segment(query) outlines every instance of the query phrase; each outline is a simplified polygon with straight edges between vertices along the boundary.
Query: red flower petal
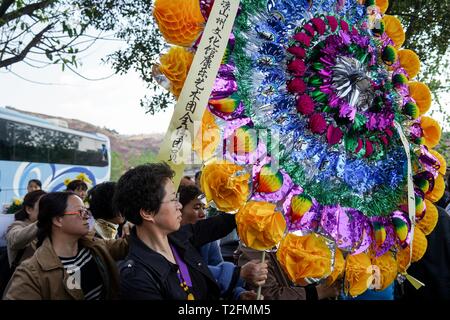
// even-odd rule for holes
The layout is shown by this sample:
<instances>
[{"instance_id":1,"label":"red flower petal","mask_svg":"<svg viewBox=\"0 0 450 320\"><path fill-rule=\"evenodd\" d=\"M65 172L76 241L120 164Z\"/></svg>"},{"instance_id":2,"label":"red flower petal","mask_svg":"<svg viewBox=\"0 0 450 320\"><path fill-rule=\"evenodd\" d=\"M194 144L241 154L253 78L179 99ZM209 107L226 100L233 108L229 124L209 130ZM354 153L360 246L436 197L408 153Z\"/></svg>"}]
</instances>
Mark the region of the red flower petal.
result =
<instances>
[{"instance_id":1,"label":"red flower petal","mask_svg":"<svg viewBox=\"0 0 450 320\"><path fill-rule=\"evenodd\" d=\"M366 141L366 150L365 157L369 157L373 152L373 147L371 142L367 140Z\"/></svg>"},{"instance_id":2,"label":"red flower petal","mask_svg":"<svg viewBox=\"0 0 450 320\"><path fill-rule=\"evenodd\" d=\"M327 133L327 140L330 145L333 145L339 143L343 135L342 131L339 127L335 127L332 125L331 124L328 128Z\"/></svg>"},{"instance_id":3,"label":"red flower petal","mask_svg":"<svg viewBox=\"0 0 450 320\"><path fill-rule=\"evenodd\" d=\"M341 29L347 32L349 31L349 26L347 22L343 20L340 21Z\"/></svg>"},{"instance_id":4,"label":"red flower petal","mask_svg":"<svg viewBox=\"0 0 450 320\"><path fill-rule=\"evenodd\" d=\"M305 64L302 60L298 59L294 59L288 66L288 70L292 72L295 76L303 76L305 72L306 68Z\"/></svg>"},{"instance_id":5,"label":"red flower petal","mask_svg":"<svg viewBox=\"0 0 450 320\"><path fill-rule=\"evenodd\" d=\"M313 37L315 33L315 31L313 27L313 26L310 25L310 24L306 24L302 27L309 33L309 35Z\"/></svg>"},{"instance_id":6,"label":"red flower petal","mask_svg":"<svg viewBox=\"0 0 450 320\"><path fill-rule=\"evenodd\" d=\"M380 139L383 143L383 144L387 146L389 143L388 138L387 140L386 136L383 135L379 137Z\"/></svg>"},{"instance_id":7,"label":"red flower petal","mask_svg":"<svg viewBox=\"0 0 450 320\"><path fill-rule=\"evenodd\" d=\"M362 139L360 138L358 138L358 145L354 152L357 153L362 149L363 145Z\"/></svg>"},{"instance_id":8,"label":"red flower petal","mask_svg":"<svg viewBox=\"0 0 450 320\"><path fill-rule=\"evenodd\" d=\"M322 35L324 34L326 29L326 25L324 21L322 19L318 18L315 18L311 19L312 23L313 23L315 28L320 35Z\"/></svg>"},{"instance_id":9,"label":"red flower petal","mask_svg":"<svg viewBox=\"0 0 450 320\"><path fill-rule=\"evenodd\" d=\"M318 134L322 134L326 131L327 127L327 125L326 121L322 115L320 114L313 114L310 118L309 124L311 132Z\"/></svg>"},{"instance_id":10,"label":"red flower petal","mask_svg":"<svg viewBox=\"0 0 450 320\"><path fill-rule=\"evenodd\" d=\"M287 87L288 91L292 93L303 93L306 89L306 85L302 79L298 78L295 78L291 81L290 81Z\"/></svg>"},{"instance_id":11,"label":"red flower petal","mask_svg":"<svg viewBox=\"0 0 450 320\"><path fill-rule=\"evenodd\" d=\"M392 137L393 133L390 129L385 129L385 133L390 137Z\"/></svg>"},{"instance_id":12,"label":"red flower petal","mask_svg":"<svg viewBox=\"0 0 450 320\"><path fill-rule=\"evenodd\" d=\"M310 46L310 37L305 33L302 32L295 34L293 37L295 40L303 44L308 47Z\"/></svg>"},{"instance_id":13,"label":"red flower petal","mask_svg":"<svg viewBox=\"0 0 450 320\"><path fill-rule=\"evenodd\" d=\"M303 94L298 98L296 107L298 112L303 114L305 115L309 115L313 113L314 111L314 103L312 99L309 95L305 94Z\"/></svg>"},{"instance_id":14,"label":"red flower petal","mask_svg":"<svg viewBox=\"0 0 450 320\"><path fill-rule=\"evenodd\" d=\"M306 56L306 52L304 48L299 47L295 46L293 46L289 48L288 47L287 51L299 58L304 58Z\"/></svg>"},{"instance_id":15,"label":"red flower petal","mask_svg":"<svg viewBox=\"0 0 450 320\"><path fill-rule=\"evenodd\" d=\"M327 16L328 23L330 27L332 32L333 32L337 29L338 25L337 19L333 16Z\"/></svg>"}]
</instances>

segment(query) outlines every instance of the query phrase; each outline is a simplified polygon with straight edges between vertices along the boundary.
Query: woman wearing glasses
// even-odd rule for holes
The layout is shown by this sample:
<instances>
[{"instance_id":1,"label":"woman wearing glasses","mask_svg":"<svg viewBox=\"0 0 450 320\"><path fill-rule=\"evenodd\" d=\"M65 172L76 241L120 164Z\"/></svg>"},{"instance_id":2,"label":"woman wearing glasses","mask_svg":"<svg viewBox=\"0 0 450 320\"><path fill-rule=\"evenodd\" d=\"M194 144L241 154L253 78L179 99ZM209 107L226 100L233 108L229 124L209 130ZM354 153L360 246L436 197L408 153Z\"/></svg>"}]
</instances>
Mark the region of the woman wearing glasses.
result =
<instances>
[{"instance_id":1,"label":"woman wearing glasses","mask_svg":"<svg viewBox=\"0 0 450 320\"><path fill-rule=\"evenodd\" d=\"M167 164L157 163L142 165L128 171L119 179L115 195L115 203L126 219L135 225L130 234L130 251L120 271L121 281L120 296L125 299L170 300L198 300L207 299L214 300L220 298L220 288L201 256L198 250L202 245L221 238L233 230L236 226L234 215L224 214L192 224L185 225L180 228L182 217L181 211L182 207L180 203L171 179L174 173Z\"/></svg>"},{"instance_id":2,"label":"woman wearing glasses","mask_svg":"<svg viewBox=\"0 0 450 320\"><path fill-rule=\"evenodd\" d=\"M25 261L16 269L5 293L4 299L13 300L77 300L112 299L116 298L118 290L118 276L115 261L124 258L128 250L128 245L125 239L107 241L87 237L89 230L88 218L89 214L80 197L73 193L65 192L53 192L42 197L39 204L37 243L37 249L33 257Z\"/></svg>"}]
</instances>

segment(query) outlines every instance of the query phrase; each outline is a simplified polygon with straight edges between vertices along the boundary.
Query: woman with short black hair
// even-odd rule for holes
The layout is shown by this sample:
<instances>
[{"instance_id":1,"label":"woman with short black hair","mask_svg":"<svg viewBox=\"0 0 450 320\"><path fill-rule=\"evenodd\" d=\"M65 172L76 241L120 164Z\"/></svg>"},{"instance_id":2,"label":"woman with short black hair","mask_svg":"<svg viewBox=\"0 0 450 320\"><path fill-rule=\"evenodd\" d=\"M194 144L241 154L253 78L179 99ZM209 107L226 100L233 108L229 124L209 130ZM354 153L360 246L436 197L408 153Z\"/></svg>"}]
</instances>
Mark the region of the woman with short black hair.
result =
<instances>
[{"instance_id":1,"label":"woman with short black hair","mask_svg":"<svg viewBox=\"0 0 450 320\"><path fill-rule=\"evenodd\" d=\"M198 250L201 246L224 236L236 227L234 215L222 214L208 220L200 221L194 225L188 224L180 228L181 218L181 207L172 179L174 173L166 163L153 163L139 166L128 171L119 179L115 196L115 203L126 219L135 225L130 234L130 251L120 271L121 283L120 296L125 299L172 300L183 300L220 299L220 289Z\"/></svg>"},{"instance_id":2,"label":"woman with short black hair","mask_svg":"<svg viewBox=\"0 0 450 320\"><path fill-rule=\"evenodd\" d=\"M32 179L28 181L27 188L27 192L29 193L33 191L41 190L42 188L42 184L40 180L36 179Z\"/></svg>"},{"instance_id":3,"label":"woman with short black hair","mask_svg":"<svg viewBox=\"0 0 450 320\"><path fill-rule=\"evenodd\" d=\"M123 239L106 241L88 236L89 230L88 218L90 214L80 197L70 192L52 192L42 197L39 204L37 243L37 250L33 256L18 266L9 283L4 298L10 300L88 300L113 299L117 297L118 289L118 276L115 260L120 260L124 258L128 250L127 240Z\"/></svg>"},{"instance_id":4,"label":"woman with short black hair","mask_svg":"<svg viewBox=\"0 0 450 320\"><path fill-rule=\"evenodd\" d=\"M88 188L87 184L82 180L77 179L72 181L66 186L66 191L74 192L76 194L84 201L86 197Z\"/></svg>"},{"instance_id":5,"label":"woman with short black hair","mask_svg":"<svg viewBox=\"0 0 450 320\"><path fill-rule=\"evenodd\" d=\"M90 189L86 199L89 204L89 209L95 220L93 229L94 227L95 236L107 240L115 239L117 237L119 226L124 223L124 219L120 213L113 204L113 198L116 187L116 182L105 182L97 185Z\"/></svg>"}]
</instances>

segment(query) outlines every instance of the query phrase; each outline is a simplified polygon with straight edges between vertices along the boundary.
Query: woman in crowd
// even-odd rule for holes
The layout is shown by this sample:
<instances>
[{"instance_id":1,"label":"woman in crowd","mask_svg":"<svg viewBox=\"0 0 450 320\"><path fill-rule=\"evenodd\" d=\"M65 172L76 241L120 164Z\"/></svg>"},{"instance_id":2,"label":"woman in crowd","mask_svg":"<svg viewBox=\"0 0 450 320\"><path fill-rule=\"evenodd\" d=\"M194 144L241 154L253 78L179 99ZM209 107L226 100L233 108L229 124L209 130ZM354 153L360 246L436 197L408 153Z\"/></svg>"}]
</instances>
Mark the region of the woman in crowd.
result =
<instances>
[{"instance_id":1,"label":"woman in crowd","mask_svg":"<svg viewBox=\"0 0 450 320\"><path fill-rule=\"evenodd\" d=\"M113 198L116 187L116 182L104 182L95 186L88 192L87 201L89 204L89 209L95 220L94 227L95 236L105 240L117 239L118 235L119 226L124 223L124 219L118 210L113 205Z\"/></svg>"},{"instance_id":2,"label":"woman in crowd","mask_svg":"<svg viewBox=\"0 0 450 320\"><path fill-rule=\"evenodd\" d=\"M27 192L29 193L33 191L40 190L42 189L42 184L40 180L36 179L32 179L28 181L27 188Z\"/></svg>"},{"instance_id":3,"label":"woman in crowd","mask_svg":"<svg viewBox=\"0 0 450 320\"><path fill-rule=\"evenodd\" d=\"M8 228L6 234L7 248L9 264L13 270L22 261L32 256L36 248L36 244L35 241L38 229L37 227L38 207L39 201L42 196L47 193L41 190L37 190L26 194L21 209L15 213L15 220Z\"/></svg>"},{"instance_id":4,"label":"woman in crowd","mask_svg":"<svg viewBox=\"0 0 450 320\"><path fill-rule=\"evenodd\" d=\"M180 228L182 219L181 208L172 180L174 173L167 164L160 163L142 165L128 171L119 179L115 196L115 203L126 219L135 225L130 234L130 251L120 271L121 281L121 297L126 299L173 300L200 300L205 299L214 300L220 298L220 288L197 249L205 244L216 240L224 236L236 227L234 215L224 214L194 224L188 224Z\"/></svg>"},{"instance_id":5,"label":"woman in crowd","mask_svg":"<svg viewBox=\"0 0 450 320\"><path fill-rule=\"evenodd\" d=\"M76 180L71 181L66 187L66 191L68 191L72 192L76 194L84 201L86 197L88 188L87 184L84 181L76 179Z\"/></svg>"},{"instance_id":6,"label":"woman in crowd","mask_svg":"<svg viewBox=\"0 0 450 320\"><path fill-rule=\"evenodd\" d=\"M237 267L232 263L224 261L219 246L218 241L214 241L201 246L200 251L202 257L207 264L210 270L217 280L221 288L222 296L226 298L231 297L236 300L241 299L256 299L256 295L254 291L246 291L243 287L245 281L256 287L264 282L267 277L267 264L257 260L248 262L241 267ZM204 203L201 201L202 193L194 184L187 186L180 186L179 191L180 202L183 206L181 210L182 214L182 218L181 225L194 224L206 218Z\"/></svg>"},{"instance_id":7,"label":"woman in crowd","mask_svg":"<svg viewBox=\"0 0 450 320\"><path fill-rule=\"evenodd\" d=\"M106 241L96 238L86 237L89 231L88 219L89 213L80 197L73 193L67 192L53 192L42 197L39 204L37 244L37 250L33 256L18 266L9 283L5 293L4 299L11 300L76 300L113 299L117 297L118 289L118 275L115 260L124 259L128 250L127 239Z\"/></svg>"}]
</instances>

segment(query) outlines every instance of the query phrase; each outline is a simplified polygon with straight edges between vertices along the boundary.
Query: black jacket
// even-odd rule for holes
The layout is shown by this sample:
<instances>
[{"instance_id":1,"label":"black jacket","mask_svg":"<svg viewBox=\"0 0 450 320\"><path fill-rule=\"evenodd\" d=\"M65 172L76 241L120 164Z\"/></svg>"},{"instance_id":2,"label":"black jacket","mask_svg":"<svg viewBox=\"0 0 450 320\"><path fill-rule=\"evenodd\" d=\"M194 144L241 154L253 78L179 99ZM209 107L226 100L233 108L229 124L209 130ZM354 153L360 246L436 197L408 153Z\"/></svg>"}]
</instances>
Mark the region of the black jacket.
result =
<instances>
[{"instance_id":1,"label":"black jacket","mask_svg":"<svg viewBox=\"0 0 450 320\"><path fill-rule=\"evenodd\" d=\"M161 255L148 247L137 236L134 228L129 237L130 250L127 257L120 267L120 295L121 299L170 300L186 300L186 293L182 290L177 274L177 265L173 264ZM183 226L177 231L169 235L169 243L175 247L187 266L192 282L192 290L196 300L218 300L220 296L220 289L200 254L198 248L207 243L222 238L236 227L235 216L230 214L221 214L215 217L200 221L193 225L191 224Z\"/></svg>"},{"instance_id":2,"label":"black jacket","mask_svg":"<svg viewBox=\"0 0 450 320\"><path fill-rule=\"evenodd\" d=\"M450 217L445 210L437 206L438 210L438 222L431 234L427 236L428 244L426 252L423 258L417 262L412 264L408 269L408 273L426 285L417 290L407 281L403 282L404 288L404 294L403 299L419 299L421 300L450 299Z\"/></svg>"}]
</instances>

